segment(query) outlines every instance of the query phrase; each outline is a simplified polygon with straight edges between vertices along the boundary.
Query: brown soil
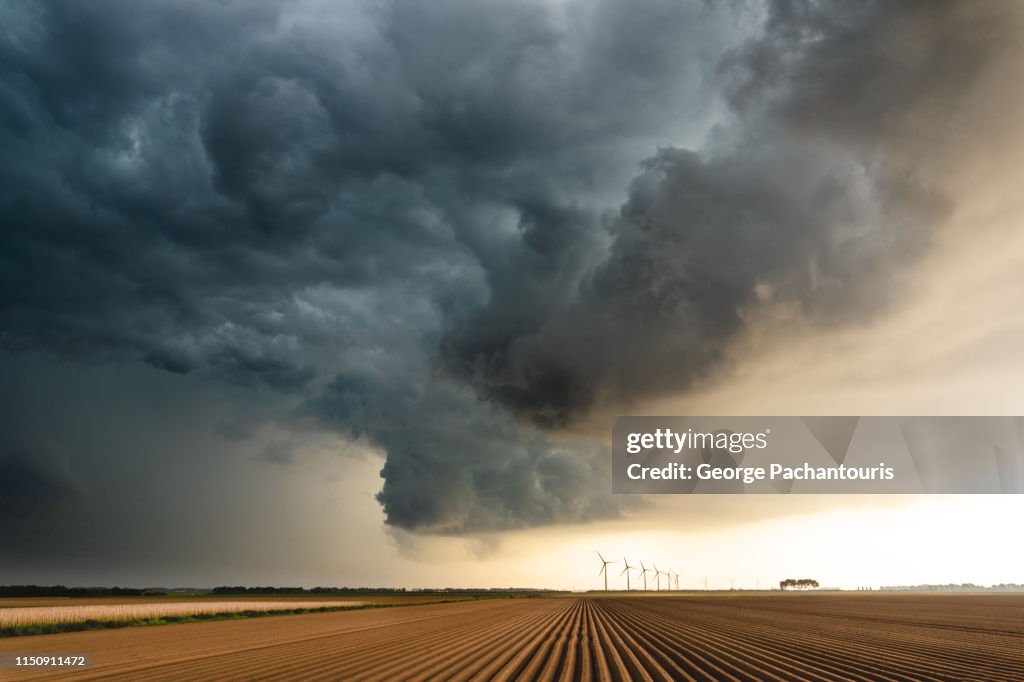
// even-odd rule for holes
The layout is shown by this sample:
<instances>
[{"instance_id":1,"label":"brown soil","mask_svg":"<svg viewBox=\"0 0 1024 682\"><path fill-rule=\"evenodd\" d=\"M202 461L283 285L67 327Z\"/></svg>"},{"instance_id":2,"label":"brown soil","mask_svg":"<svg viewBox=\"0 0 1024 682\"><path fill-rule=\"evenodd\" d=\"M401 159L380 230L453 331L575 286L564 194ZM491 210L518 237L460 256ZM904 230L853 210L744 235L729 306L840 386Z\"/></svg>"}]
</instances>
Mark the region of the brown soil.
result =
<instances>
[{"instance_id":1,"label":"brown soil","mask_svg":"<svg viewBox=\"0 0 1024 682\"><path fill-rule=\"evenodd\" d=\"M0 640L0 653L92 653L95 668L85 671L48 670L30 674L0 671L0 679L220 680L224 679L339 680L527 679L786 680L1024 680L1024 595L875 594L855 595L687 596L508 599L371 610L62 634Z\"/></svg>"}]
</instances>

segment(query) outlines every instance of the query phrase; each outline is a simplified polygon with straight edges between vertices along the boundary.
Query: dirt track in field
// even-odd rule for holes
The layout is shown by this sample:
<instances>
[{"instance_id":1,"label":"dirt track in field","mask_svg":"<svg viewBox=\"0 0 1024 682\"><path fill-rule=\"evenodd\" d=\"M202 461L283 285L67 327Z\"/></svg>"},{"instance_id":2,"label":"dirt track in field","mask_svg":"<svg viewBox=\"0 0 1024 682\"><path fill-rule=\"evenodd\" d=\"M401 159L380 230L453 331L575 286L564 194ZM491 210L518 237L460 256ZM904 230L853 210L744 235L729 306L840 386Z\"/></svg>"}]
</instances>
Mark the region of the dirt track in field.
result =
<instances>
[{"instance_id":1,"label":"dirt track in field","mask_svg":"<svg viewBox=\"0 0 1024 682\"><path fill-rule=\"evenodd\" d=\"M218 680L223 679L384 680L481 679L860 680L1024 680L1024 595L868 595L618 597L493 600L474 602L62 634L0 640L0 652L93 654L94 669L80 672L50 671L29 674L0 671L0 679Z\"/></svg>"}]
</instances>

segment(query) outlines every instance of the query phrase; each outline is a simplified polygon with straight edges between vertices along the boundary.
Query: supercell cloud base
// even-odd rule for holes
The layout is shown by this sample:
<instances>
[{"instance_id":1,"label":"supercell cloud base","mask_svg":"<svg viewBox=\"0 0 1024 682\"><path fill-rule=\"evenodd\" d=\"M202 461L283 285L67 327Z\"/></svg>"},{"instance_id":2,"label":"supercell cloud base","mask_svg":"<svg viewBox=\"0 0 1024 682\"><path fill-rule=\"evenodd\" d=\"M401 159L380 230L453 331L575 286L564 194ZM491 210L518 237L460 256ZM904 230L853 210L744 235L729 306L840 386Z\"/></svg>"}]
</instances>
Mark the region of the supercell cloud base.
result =
<instances>
[{"instance_id":1,"label":"supercell cloud base","mask_svg":"<svg viewBox=\"0 0 1024 682\"><path fill-rule=\"evenodd\" d=\"M281 562L250 577L316 576L352 568L322 546L373 540L376 554L429 563L432 543L464 542L471 561L525 537L584 534L677 517L670 505L686 505L684 533L850 505L830 498L792 504L737 501L734 509L612 496L609 466L611 415L744 413L857 414L971 413L986 399L992 413L1022 413L1023 405L1000 401L1024 376L1013 350L1024 329L1019 306L1019 173L1022 101L1010 83L1022 74L1021 7L1015 2L573 2L122 2L5 4L0 14L0 317L0 531L15 541L0 567L16 576L59 563L68 584L99 575L105 562L138 581L171 556L181 575L202 579L232 551L242 565Z\"/></svg>"}]
</instances>

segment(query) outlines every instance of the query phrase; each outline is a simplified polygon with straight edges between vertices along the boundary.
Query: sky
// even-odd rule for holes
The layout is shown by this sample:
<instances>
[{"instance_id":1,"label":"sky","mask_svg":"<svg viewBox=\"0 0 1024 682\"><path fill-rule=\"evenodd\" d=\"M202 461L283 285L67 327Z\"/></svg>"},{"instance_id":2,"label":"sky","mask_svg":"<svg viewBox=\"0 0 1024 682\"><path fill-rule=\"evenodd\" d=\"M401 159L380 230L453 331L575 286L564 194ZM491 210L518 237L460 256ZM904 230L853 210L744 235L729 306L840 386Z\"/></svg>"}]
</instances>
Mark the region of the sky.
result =
<instances>
[{"instance_id":1,"label":"sky","mask_svg":"<svg viewBox=\"0 0 1024 682\"><path fill-rule=\"evenodd\" d=\"M0 11L0 478L0 583L162 586L237 584L598 588L596 554L674 569L683 587L763 586L811 574L824 585L1024 582L1024 553L1006 521L1024 513L1021 496L618 496L611 494L610 425L615 415L674 414L1024 414L1023 198L1019 192L1024 156L1024 7L1015 1L935 2L525 0L521 2L125 2L4 3Z\"/></svg>"}]
</instances>

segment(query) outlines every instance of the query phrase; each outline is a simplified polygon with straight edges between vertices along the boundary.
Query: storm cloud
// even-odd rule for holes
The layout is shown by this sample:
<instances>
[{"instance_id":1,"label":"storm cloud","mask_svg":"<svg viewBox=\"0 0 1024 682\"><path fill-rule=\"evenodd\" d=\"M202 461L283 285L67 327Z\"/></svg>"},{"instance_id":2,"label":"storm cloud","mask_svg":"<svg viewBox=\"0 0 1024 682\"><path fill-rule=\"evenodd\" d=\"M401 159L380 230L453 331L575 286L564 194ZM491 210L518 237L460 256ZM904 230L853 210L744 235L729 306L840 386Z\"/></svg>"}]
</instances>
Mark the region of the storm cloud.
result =
<instances>
[{"instance_id":1,"label":"storm cloud","mask_svg":"<svg viewBox=\"0 0 1024 682\"><path fill-rule=\"evenodd\" d=\"M579 279L572 299L540 319L521 324L499 298L455 325L443 341L444 356L453 370L533 423L563 427L596 404L629 405L642 398L677 392L713 369L727 347L760 311L783 310L800 320L831 324L867 319L900 295L903 275L928 248L956 200L939 176L948 169L933 162L927 147L963 144L949 134L971 137L969 127L950 110L995 55L1013 40L1014 30L998 24L1001 6L970 9L951 4L850 6L779 1L771 6L763 33L722 56L717 72L737 118L710 133L707 145L697 150L665 147L642 163L643 171L631 184L628 198L608 226L613 239L608 256Z\"/></svg>"},{"instance_id":2,"label":"storm cloud","mask_svg":"<svg viewBox=\"0 0 1024 682\"><path fill-rule=\"evenodd\" d=\"M944 108L1011 46L1011 3L778 3L622 2L247 3L111 2L49 2L0 8L0 316L0 341L9 353L40 351L72 362L137 363L251 390L279 404L277 418L363 440L387 453L380 501L391 524L417 532L452 534L581 521L614 515L603 445L561 431L598 406L620 406L685 389L711 371L756 315L783 308L815 324L843 324L883 310L957 201L919 142L929 130L953 143L970 128ZM276 446L261 457L288 467L293 456Z\"/></svg>"}]
</instances>

